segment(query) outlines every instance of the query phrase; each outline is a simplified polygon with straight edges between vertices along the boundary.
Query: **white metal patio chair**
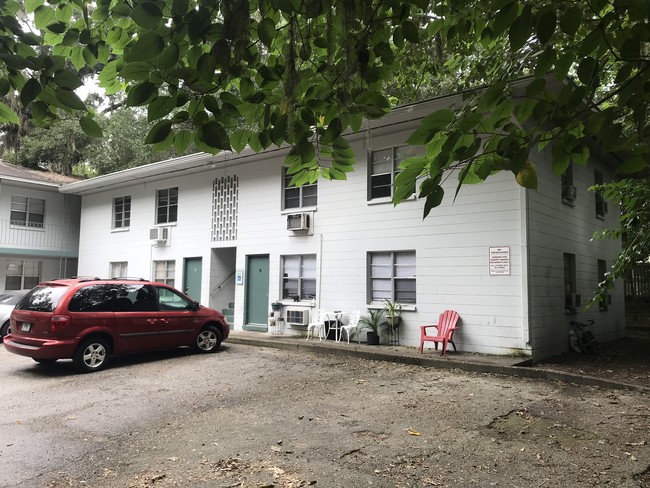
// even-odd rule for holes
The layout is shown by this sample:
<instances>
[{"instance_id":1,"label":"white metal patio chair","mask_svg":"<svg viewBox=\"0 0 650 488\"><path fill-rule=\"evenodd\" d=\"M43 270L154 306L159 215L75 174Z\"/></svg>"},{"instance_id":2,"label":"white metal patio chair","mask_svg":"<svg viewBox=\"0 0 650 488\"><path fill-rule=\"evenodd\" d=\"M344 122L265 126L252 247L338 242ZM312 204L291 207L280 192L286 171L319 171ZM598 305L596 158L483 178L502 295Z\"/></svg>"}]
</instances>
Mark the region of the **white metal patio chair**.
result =
<instances>
[{"instance_id":1,"label":"white metal patio chair","mask_svg":"<svg viewBox=\"0 0 650 488\"><path fill-rule=\"evenodd\" d=\"M325 322L327 319L327 315L325 309L317 309L315 315L313 315L307 327L307 333L306 340L314 337L314 332L318 333L319 340L323 340L326 337Z\"/></svg>"},{"instance_id":2,"label":"white metal patio chair","mask_svg":"<svg viewBox=\"0 0 650 488\"><path fill-rule=\"evenodd\" d=\"M360 310L353 310L349 315L349 320L348 324L341 326L341 334L339 338L339 342L341 340L344 330L347 337L347 342L349 345L350 341L351 335L358 333L357 329L358 323L360 319L361 314Z\"/></svg>"}]
</instances>

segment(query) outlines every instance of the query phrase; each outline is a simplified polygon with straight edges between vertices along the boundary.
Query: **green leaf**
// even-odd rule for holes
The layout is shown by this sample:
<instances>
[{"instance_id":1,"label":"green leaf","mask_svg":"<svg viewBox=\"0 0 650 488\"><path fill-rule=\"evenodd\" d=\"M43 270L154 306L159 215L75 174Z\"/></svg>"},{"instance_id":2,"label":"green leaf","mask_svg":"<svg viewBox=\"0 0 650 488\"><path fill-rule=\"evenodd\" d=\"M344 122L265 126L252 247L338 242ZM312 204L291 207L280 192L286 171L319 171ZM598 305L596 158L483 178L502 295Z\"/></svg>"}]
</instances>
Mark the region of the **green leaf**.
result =
<instances>
[{"instance_id":1,"label":"green leaf","mask_svg":"<svg viewBox=\"0 0 650 488\"><path fill-rule=\"evenodd\" d=\"M560 27L563 32L570 36L575 35L579 28L582 22L582 9L577 6L572 6L563 14L560 20Z\"/></svg>"},{"instance_id":2,"label":"green leaf","mask_svg":"<svg viewBox=\"0 0 650 488\"><path fill-rule=\"evenodd\" d=\"M8 106L1 102L0 103L0 122L14 124L18 125L20 122L18 117L15 112L12 111Z\"/></svg>"},{"instance_id":3,"label":"green leaf","mask_svg":"<svg viewBox=\"0 0 650 488\"><path fill-rule=\"evenodd\" d=\"M406 143L412 145L423 145L432 140L436 133L448 127L448 126L454 119L455 113L449 109L441 109L429 115L422 120L417 130L407 139Z\"/></svg>"},{"instance_id":4,"label":"green leaf","mask_svg":"<svg viewBox=\"0 0 650 488\"><path fill-rule=\"evenodd\" d=\"M405 20L402 24L404 39L409 42L413 44L419 43L419 31L417 26L414 22L410 20Z\"/></svg>"},{"instance_id":5,"label":"green leaf","mask_svg":"<svg viewBox=\"0 0 650 488\"><path fill-rule=\"evenodd\" d=\"M247 131L242 129L243 130L234 131L231 136L230 140L232 147L235 152L239 153L244 150L247 146L250 135Z\"/></svg>"},{"instance_id":6,"label":"green leaf","mask_svg":"<svg viewBox=\"0 0 650 488\"><path fill-rule=\"evenodd\" d=\"M80 120L80 125L82 129L85 134L91 137L98 138L102 138L103 134L102 130L95 120L89 117L82 117Z\"/></svg>"},{"instance_id":7,"label":"green leaf","mask_svg":"<svg viewBox=\"0 0 650 488\"><path fill-rule=\"evenodd\" d=\"M131 87L127 95L127 106L141 106L146 104L154 96L157 91L156 87L153 83L149 82L144 82L137 85Z\"/></svg>"},{"instance_id":8,"label":"green leaf","mask_svg":"<svg viewBox=\"0 0 650 488\"><path fill-rule=\"evenodd\" d=\"M128 50L128 60L137 62L147 60L154 58L162 53L165 47L165 43L162 37L156 32L147 32L138 39Z\"/></svg>"},{"instance_id":9,"label":"green leaf","mask_svg":"<svg viewBox=\"0 0 650 488\"><path fill-rule=\"evenodd\" d=\"M215 77L215 72L217 64L216 59L212 55L208 53L204 53L198 60L197 65L197 70L201 78L209 82L213 81Z\"/></svg>"},{"instance_id":10,"label":"green leaf","mask_svg":"<svg viewBox=\"0 0 650 488\"><path fill-rule=\"evenodd\" d=\"M324 132L320 139L321 144L329 144L335 140L341 133L343 128L342 127L341 119L337 117L330 122L327 128Z\"/></svg>"},{"instance_id":11,"label":"green leaf","mask_svg":"<svg viewBox=\"0 0 650 488\"><path fill-rule=\"evenodd\" d=\"M200 138L204 143L213 148L227 150L231 149L231 147L228 135L222 125L215 121L209 121L201 127L200 132L201 137Z\"/></svg>"},{"instance_id":12,"label":"green leaf","mask_svg":"<svg viewBox=\"0 0 650 488\"><path fill-rule=\"evenodd\" d=\"M258 35L263 44L269 48L270 48L272 44L275 37L276 24L273 20L268 17L266 17L260 21L257 28Z\"/></svg>"},{"instance_id":13,"label":"green leaf","mask_svg":"<svg viewBox=\"0 0 650 488\"><path fill-rule=\"evenodd\" d=\"M54 80L57 85L61 88L70 90L74 90L79 87L83 86L83 83L76 74L64 69L55 72L54 76Z\"/></svg>"},{"instance_id":14,"label":"green leaf","mask_svg":"<svg viewBox=\"0 0 650 488\"><path fill-rule=\"evenodd\" d=\"M146 62L130 62L123 65L119 71L119 76L127 80L144 81L149 79L150 69Z\"/></svg>"},{"instance_id":15,"label":"green leaf","mask_svg":"<svg viewBox=\"0 0 650 488\"><path fill-rule=\"evenodd\" d=\"M578 78L584 85L588 86L592 86L595 82L598 76L599 68L599 64L597 60L591 57L585 57L580 63L577 69Z\"/></svg>"},{"instance_id":16,"label":"green leaf","mask_svg":"<svg viewBox=\"0 0 650 488\"><path fill-rule=\"evenodd\" d=\"M172 125L172 120L162 120L153 126L149 132L145 139L145 144L155 144L160 142L166 139L169 135L171 131Z\"/></svg>"},{"instance_id":17,"label":"green leaf","mask_svg":"<svg viewBox=\"0 0 650 488\"><path fill-rule=\"evenodd\" d=\"M163 15L161 10L156 4L147 2L137 4L131 13L131 18L141 27L152 30L160 25Z\"/></svg>"},{"instance_id":18,"label":"green leaf","mask_svg":"<svg viewBox=\"0 0 650 488\"><path fill-rule=\"evenodd\" d=\"M438 207L442 202L444 195L444 189L440 185L436 185L430 192L427 196L426 199L423 214L423 218L427 217L433 208Z\"/></svg>"},{"instance_id":19,"label":"green leaf","mask_svg":"<svg viewBox=\"0 0 650 488\"><path fill-rule=\"evenodd\" d=\"M623 174L630 174L637 173L644 170L648 167L648 163L647 159L641 156L633 156L628 158L627 158L625 162L619 167L618 171Z\"/></svg>"},{"instance_id":20,"label":"green leaf","mask_svg":"<svg viewBox=\"0 0 650 488\"><path fill-rule=\"evenodd\" d=\"M551 40L555 31L557 23L557 17L555 11L550 7L542 14L541 14L538 20L536 28L537 37L542 44L545 44Z\"/></svg>"},{"instance_id":21,"label":"green leaf","mask_svg":"<svg viewBox=\"0 0 650 488\"><path fill-rule=\"evenodd\" d=\"M26 106L34 100L41 92L42 88L39 82L35 78L30 78L25 84L22 89L20 93L20 99L23 106Z\"/></svg>"},{"instance_id":22,"label":"green leaf","mask_svg":"<svg viewBox=\"0 0 650 488\"><path fill-rule=\"evenodd\" d=\"M509 29L509 38L512 50L519 50L526 42L530 37L532 33L531 14L530 6L526 6L521 13L512 24Z\"/></svg>"},{"instance_id":23,"label":"green leaf","mask_svg":"<svg viewBox=\"0 0 650 488\"><path fill-rule=\"evenodd\" d=\"M189 146L193 139L193 132L186 130L181 130L175 134L174 139L174 147L178 154L184 154Z\"/></svg>"},{"instance_id":24,"label":"green leaf","mask_svg":"<svg viewBox=\"0 0 650 488\"><path fill-rule=\"evenodd\" d=\"M60 88L55 89L56 99L64 106L74 110L86 110L86 107L82 100L78 97L74 91L68 89Z\"/></svg>"},{"instance_id":25,"label":"green leaf","mask_svg":"<svg viewBox=\"0 0 650 488\"><path fill-rule=\"evenodd\" d=\"M176 107L176 98L169 96L159 96L154 99L148 106L148 118L147 116L149 122L159 119L166 116L172 112Z\"/></svg>"},{"instance_id":26,"label":"green leaf","mask_svg":"<svg viewBox=\"0 0 650 488\"><path fill-rule=\"evenodd\" d=\"M44 5L40 5L34 12L34 25L39 29L45 29L50 22L54 19L55 15L54 9Z\"/></svg>"},{"instance_id":27,"label":"green leaf","mask_svg":"<svg viewBox=\"0 0 650 488\"><path fill-rule=\"evenodd\" d=\"M44 0L25 0L25 9L27 13L31 13L35 11L38 7L44 4Z\"/></svg>"}]
</instances>

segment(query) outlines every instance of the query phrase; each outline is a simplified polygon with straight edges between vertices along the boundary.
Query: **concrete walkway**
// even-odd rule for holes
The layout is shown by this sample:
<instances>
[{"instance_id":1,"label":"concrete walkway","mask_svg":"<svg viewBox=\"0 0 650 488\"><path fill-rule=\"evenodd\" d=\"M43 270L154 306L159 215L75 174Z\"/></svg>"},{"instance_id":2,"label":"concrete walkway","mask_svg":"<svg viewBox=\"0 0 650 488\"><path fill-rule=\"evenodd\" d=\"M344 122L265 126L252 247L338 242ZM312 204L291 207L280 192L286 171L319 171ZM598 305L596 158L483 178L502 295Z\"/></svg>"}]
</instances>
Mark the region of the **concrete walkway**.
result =
<instances>
[{"instance_id":1,"label":"concrete walkway","mask_svg":"<svg viewBox=\"0 0 650 488\"><path fill-rule=\"evenodd\" d=\"M441 357L439 352L430 349L421 354L417 348L406 346L370 346L366 344L354 342L337 342L330 340L306 339L298 336L274 335L267 333L243 331L232 331L226 342L261 347L269 347L288 350L302 351L399 363L483 373L499 374L556 381L588 386L595 386L612 389L630 389L650 393L650 387L627 383L604 378L577 374L556 368L550 369L532 365L526 358L462 352L447 351L445 356Z\"/></svg>"}]
</instances>

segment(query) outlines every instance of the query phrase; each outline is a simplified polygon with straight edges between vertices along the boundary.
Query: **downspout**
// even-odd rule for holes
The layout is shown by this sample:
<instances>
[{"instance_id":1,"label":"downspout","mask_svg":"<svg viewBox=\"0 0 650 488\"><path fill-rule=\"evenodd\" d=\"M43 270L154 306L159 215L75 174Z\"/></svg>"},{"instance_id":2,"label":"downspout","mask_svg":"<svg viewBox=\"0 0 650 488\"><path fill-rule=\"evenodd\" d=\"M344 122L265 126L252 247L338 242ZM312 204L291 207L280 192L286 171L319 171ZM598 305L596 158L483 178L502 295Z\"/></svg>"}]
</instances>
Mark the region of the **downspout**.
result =
<instances>
[{"instance_id":1,"label":"downspout","mask_svg":"<svg viewBox=\"0 0 650 488\"><path fill-rule=\"evenodd\" d=\"M321 232L319 235L319 240L318 271L318 299L317 304L318 302L318 307L322 308L321 300L322 280L322 271L323 249L323 235Z\"/></svg>"},{"instance_id":2,"label":"downspout","mask_svg":"<svg viewBox=\"0 0 650 488\"><path fill-rule=\"evenodd\" d=\"M530 350L534 349L531 340L531 301L530 294L531 288L530 265L530 232L529 221L530 217L529 196L530 189L524 188L521 202L522 206L521 217L523 223L522 228L522 297L523 305L522 309L523 315L523 342Z\"/></svg>"}]
</instances>

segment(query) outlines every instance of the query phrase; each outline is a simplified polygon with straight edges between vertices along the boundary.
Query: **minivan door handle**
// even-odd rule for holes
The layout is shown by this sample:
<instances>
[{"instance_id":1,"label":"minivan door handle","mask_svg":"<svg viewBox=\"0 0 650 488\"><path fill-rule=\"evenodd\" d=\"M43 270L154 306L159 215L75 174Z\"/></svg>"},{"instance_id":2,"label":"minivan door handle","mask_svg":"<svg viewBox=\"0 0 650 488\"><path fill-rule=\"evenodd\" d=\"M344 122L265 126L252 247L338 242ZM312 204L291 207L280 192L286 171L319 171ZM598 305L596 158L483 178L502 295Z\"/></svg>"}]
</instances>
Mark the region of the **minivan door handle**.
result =
<instances>
[{"instance_id":1,"label":"minivan door handle","mask_svg":"<svg viewBox=\"0 0 650 488\"><path fill-rule=\"evenodd\" d=\"M151 319L151 318L146 320L149 325L156 325L154 324L158 321L155 319Z\"/></svg>"}]
</instances>

